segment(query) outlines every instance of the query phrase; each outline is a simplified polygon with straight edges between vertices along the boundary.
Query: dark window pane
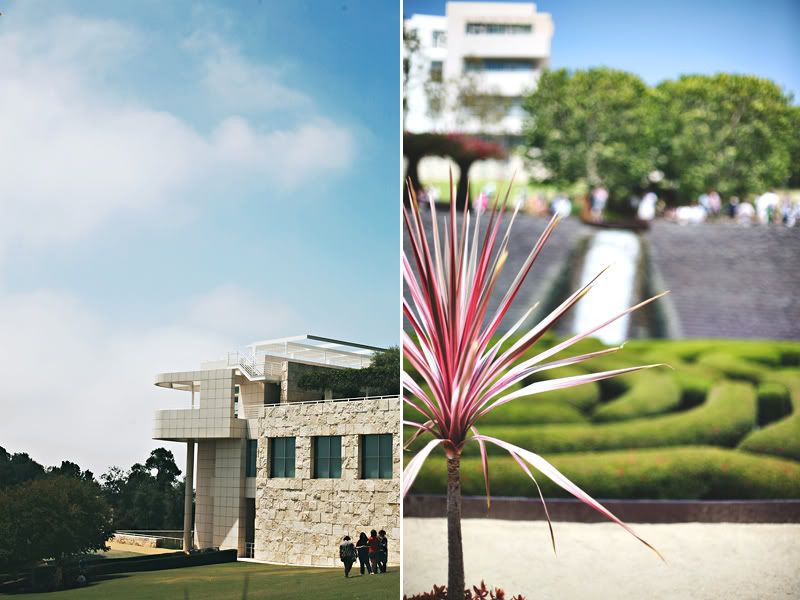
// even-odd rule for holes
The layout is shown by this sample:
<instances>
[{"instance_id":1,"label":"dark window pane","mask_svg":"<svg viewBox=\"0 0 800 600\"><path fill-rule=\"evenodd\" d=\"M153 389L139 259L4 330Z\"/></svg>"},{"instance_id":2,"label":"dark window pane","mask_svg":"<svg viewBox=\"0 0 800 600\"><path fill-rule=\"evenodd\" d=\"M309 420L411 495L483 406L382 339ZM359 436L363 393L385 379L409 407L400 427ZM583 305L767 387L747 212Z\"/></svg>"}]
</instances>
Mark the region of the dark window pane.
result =
<instances>
[{"instance_id":1,"label":"dark window pane","mask_svg":"<svg viewBox=\"0 0 800 600\"><path fill-rule=\"evenodd\" d=\"M291 478L295 477L295 460L292 456L292 458L287 458L285 462L286 462L285 471L286 472L285 476Z\"/></svg>"},{"instance_id":2,"label":"dark window pane","mask_svg":"<svg viewBox=\"0 0 800 600\"><path fill-rule=\"evenodd\" d=\"M383 456L387 456L391 457L392 453L392 436L389 434L379 435L380 455Z\"/></svg>"},{"instance_id":3,"label":"dark window pane","mask_svg":"<svg viewBox=\"0 0 800 600\"><path fill-rule=\"evenodd\" d=\"M380 476L379 471L379 462L377 458L366 457L364 461L363 474L363 478L377 478Z\"/></svg>"},{"instance_id":4,"label":"dark window pane","mask_svg":"<svg viewBox=\"0 0 800 600\"><path fill-rule=\"evenodd\" d=\"M378 436L370 435L365 435L364 438L364 451L366 457L377 457L379 450Z\"/></svg>"},{"instance_id":5,"label":"dark window pane","mask_svg":"<svg viewBox=\"0 0 800 600\"><path fill-rule=\"evenodd\" d=\"M380 459L380 470L379 478L392 478L392 455L387 456L382 456Z\"/></svg>"},{"instance_id":6,"label":"dark window pane","mask_svg":"<svg viewBox=\"0 0 800 600\"><path fill-rule=\"evenodd\" d=\"M332 436L329 438L330 442L330 457L333 459L341 459L341 436Z\"/></svg>"},{"instance_id":7,"label":"dark window pane","mask_svg":"<svg viewBox=\"0 0 800 600\"><path fill-rule=\"evenodd\" d=\"M362 436L361 448L362 448L361 466L361 477L366 479L371 478L391 478L392 474L392 434L379 434L377 435L366 435Z\"/></svg>"},{"instance_id":8,"label":"dark window pane","mask_svg":"<svg viewBox=\"0 0 800 600\"><path fill-rule=\"evenodd\" d=\"M316 437L317 446L316 451L316 456L321 459L328 458L330 455L330 443L328 437Z\"/></svg>"}]
</instances>

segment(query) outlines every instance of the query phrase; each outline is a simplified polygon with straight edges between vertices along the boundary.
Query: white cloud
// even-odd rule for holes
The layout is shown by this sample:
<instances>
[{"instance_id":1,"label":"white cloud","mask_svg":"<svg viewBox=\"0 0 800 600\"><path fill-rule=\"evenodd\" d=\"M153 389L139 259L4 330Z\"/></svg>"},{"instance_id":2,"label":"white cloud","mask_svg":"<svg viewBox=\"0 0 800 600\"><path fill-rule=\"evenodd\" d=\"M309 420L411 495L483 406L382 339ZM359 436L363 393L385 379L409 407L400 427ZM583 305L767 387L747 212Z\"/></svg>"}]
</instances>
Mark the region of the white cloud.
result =
<instances>
[{"instance_id":1,"label":"white cloud","mask_svg":"<svg viewBox=\"0 0 800 600\"><path fill-rule=\"evenodd\" d=\"M203 82L207 90L222 106L235 111L265 111L281 109L306 110L313 106L313 101L308 95L285 84L282 80L283 73L280 69L254 63L245 58L237 47L227 43L216 33L205 31L197 31L184 42L184 47L201 57L203 64Z\"/></svg>"},{"instance_id":2,"label":"white cloud","mask_svg":"<svg viewBox=\"0 0 800 600\"><path fill-rule=\"evenodd\" d=\"M168 408L188 408L188 394L153 386L154 376L160 372L197 369L200 362L224 357L226 353L253 341L253 332L268 337L298 331L300 320L293 310L264 302L232 284L195 298L185 308L184 317L172 324L135 329L99 318L70 294L51 292L0 295L0 328L5 342L0 347L0 381L5 382L0 393L0 444L11 452L26 451L44 465L59 464L61 460L71 460L99 474L112 464L127 467L146 458L151 448L162 444L174 450L181 466L184 454L182 445L151 440L153 411Z\"/></svg>"},{"instance_id":3,"label":"white cloud","mask_svg":"<svg viewBox=\"0 0 800 600\"><path fill-rule=\"evenodd\" d=\"M355 150L352 131L317 114L306 96L285 86L274 86L269 70L244 60L221 44L210 60L205 81L226 92L265 104L267 97L308 107L301 124L269 130L234 114L222 122L207 136L174 114L156 110L131 99L122 99L104 87L104 72L123 67L141 45L139 33L117 22L73 18L56 18L44 24L10 32L7 25L0 34L0 186L0 257L14 244L39 245L81 238L120 211L151 211L193 197L204 190L210 180L228 182L231 190L244 177L260 177L287 188L314 174L345 171L352 163Z\"/></svg>"}]
</instances>

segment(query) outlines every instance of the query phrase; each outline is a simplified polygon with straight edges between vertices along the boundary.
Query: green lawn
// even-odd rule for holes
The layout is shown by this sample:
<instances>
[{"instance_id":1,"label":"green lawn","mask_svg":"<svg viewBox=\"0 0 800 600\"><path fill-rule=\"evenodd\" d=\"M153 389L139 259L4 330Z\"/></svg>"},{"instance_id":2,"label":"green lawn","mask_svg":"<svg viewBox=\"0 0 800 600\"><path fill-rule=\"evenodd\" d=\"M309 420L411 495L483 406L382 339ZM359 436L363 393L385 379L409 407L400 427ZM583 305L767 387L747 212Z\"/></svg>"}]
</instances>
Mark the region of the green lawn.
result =
<instances>
[{"instance_id":1,"label":"green lawn","mask_svg":"<svg viewBox=\"0 0 800 600\"><path fill-rule=\"evenodd\" d=\"M93 581L89 587L54 593L24 594L23 598L55 598L59 600L85 599L188 600L262 599L334 599L395 600L400 597L399 568L393 567L384 575L344 578L342 569L329 569L306 567L295 567L238 562L233 563L138 573L112 575ZM242 595L247 580L247 596Z\"/></svg>"}]
</instances>

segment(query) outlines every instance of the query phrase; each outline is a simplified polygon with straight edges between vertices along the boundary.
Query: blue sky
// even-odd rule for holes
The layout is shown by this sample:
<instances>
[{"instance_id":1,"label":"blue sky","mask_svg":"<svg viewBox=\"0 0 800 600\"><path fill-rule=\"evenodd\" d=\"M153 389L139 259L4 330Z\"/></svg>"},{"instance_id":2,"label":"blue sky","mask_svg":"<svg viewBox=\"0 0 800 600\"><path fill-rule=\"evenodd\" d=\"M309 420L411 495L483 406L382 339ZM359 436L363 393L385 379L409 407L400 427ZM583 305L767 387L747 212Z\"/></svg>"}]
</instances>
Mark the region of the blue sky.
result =
<instances>
[{"instance_id":1,"label":"blue sky","mask_svg":"<svg viewBox=\"0 0 800 600\"><path fill-rule=\"evenodd\" d=\"M355 2L122 2L0 0L0 213L0 330L4 347L0 375L8 383L1 393L0 445L11 451L26 451L48 465L67 458L100 472L111 464L126 466L143 459L156 443L149 439L153 409L184 407L184 395L152 386L156 372L189 369L260 338L311 333L383 346L399 343L399 11L393 3ZM115 442L100 450L96 440L104 437Z\"/></svg>"},{"instance_id":2,"label":"blue sky","mask_svg":"<svg viewBox=\"0 0 800 600\"><path fill-rule=\"evenodd\" d=\"M634 72L651 84L687 73L709 74L722 71L753 74L771 79L795 96L795 104L800 103L800 3L795 0L765 0L755 3L744 0L712 1L675 0L661 3L630 0L608 0L600 3L583 0L542 0L536 3L538 11L552 13L555 26L551 67L576 69L602 65ZM403 14L444 14L445 0L405 0Z\"/></svg>"}]
</instances>

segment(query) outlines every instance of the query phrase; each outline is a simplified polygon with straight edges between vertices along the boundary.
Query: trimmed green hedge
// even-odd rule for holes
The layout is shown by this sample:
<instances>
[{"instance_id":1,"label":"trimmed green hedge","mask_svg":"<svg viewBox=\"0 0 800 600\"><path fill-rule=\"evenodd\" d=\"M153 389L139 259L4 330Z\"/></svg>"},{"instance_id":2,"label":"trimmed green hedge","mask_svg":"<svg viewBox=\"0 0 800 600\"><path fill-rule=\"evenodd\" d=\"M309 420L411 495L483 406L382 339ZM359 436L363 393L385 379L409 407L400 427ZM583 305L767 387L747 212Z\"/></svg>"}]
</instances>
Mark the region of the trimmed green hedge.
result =
<instances>
[{"instance_id":1,"label":"trimmed green hedge","mask_svg":"<svg viewBox=\"0 0 800 600\"><path fill-rule=\"evenodd\" d=\"M598 422L607 422L627 420L666 413L678 408L681 403L682 392L679 386L671 375L652 370L634 373L631 377L631 387L622 395L614 400L599 407L595 412L592 419Z\"/></svg>"},{"instance_id":2,"label":"trimmed green hedge","mask_svg":"<svg viewBox=\"0 0 800 600\"><path fill-rule=\"evenodd\" d=\"M793 461L749 454L741 451L703 446L683 446L675 448L569 454L546 456L560 471L594 497L600 499L775 499L800 497L800 464ZM534 484L508 454L490 458L489 469L492 495L538 497ZM443 456L432 456L424 465L412 488L413 493L446 493L446 463ZM463 458L462 463L462 492L466 495L480 496L485 494L480 458ZM567 493L550 482L543 474L536 478L545 497L570 497Z\"/></svg>"},{"instance_id":3,"label":"trimmed green hedge","mask_svg":"<svg viewBox=\"0 0 800 600\"><path fill-rule=\"evenodd\" d=\"M732 355L719 352L700 355L697 364L715 369L732 379L742 380L758 384L764 375L764 368Z\"/></svg>"},{"instance_id":4,"label":"trimmed green hedge","mask_svg":"<svg viewBox=\"0 0 800 600\"><path fill-rule=\"evenodd\" d=\"M775 382L767 382L760 385L757 390L758 408L758 425L762 427L768 424L779 420L787 416L792 413L792 406L789 391L785 385Z\"/></svg>"},{"instance_id":5,"label":"trimmed green hedge","mask_svg":"<svg viewBox=\"0 0 800 600\"><path fill-rule=\"evenodd\" d=\"M507 425L567 423L583 423L589 421L580 411L566 400L558 396L549 397L563 390L553 392L520 398L507 403L490 412L481 419L481 424L500 425Z\"/></svg>"},{"instance_id":6,"label":"trimmed green hedge","mask_svg":"<svg viewBox=\"0 0 800 600\"><path fill-rule=\"evenodd\" d=\"M793 412L790 416L758 430L747 436L739 445L741 449L753 452L792 458L800 461L800 372L796 371L771 372L768 381L784 385L789 390L791 399Z\"/></svg>"},{"instance_id":7,"label":"trimmed green hedge","mask_svg":"<svg viewBox=\"0 0 800 600\"><path fill-rule=\"evenodd\" d=\"M530 426L493 426L480 428L480 432L541 453L578 452L593 450L603 450L699 444L734 446L756 425L756 401L754 389L749 384L733 382L722 382L713 388L706 403L693 409L677 414L626 421L621 423ZM423 445L424 437L416 443Z\"/></svg>"}]
</instances>

